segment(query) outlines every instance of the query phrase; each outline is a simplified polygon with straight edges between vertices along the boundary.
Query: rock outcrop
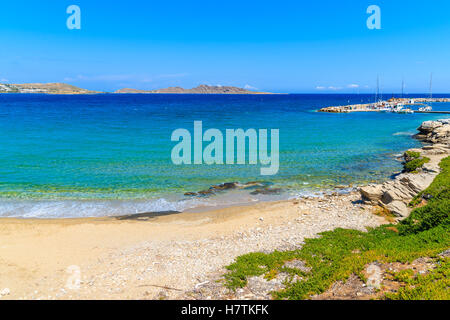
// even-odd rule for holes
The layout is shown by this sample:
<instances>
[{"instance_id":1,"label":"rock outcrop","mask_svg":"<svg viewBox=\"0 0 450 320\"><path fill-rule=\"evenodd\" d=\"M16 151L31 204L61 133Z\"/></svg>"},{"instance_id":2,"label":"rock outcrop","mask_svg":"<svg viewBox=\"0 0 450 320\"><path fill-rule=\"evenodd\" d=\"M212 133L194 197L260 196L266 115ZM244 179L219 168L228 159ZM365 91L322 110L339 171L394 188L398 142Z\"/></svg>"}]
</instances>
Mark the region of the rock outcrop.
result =
<instances>
[{"instance_id":1,"label":"rock outcrop","mask_svg":"<svg viewBox=\"0 0 450 320\"><path fill-rule=\"evenodd\" d=\"M439 162L450 154L450 119L433 121L425 121L418 129L420 133L414 137L431 144L418 149L414 149L408 150L414 153L420 153L421 156L429 158L429 161L415 172L404 172L398 175L393 179L382 184L365 186L359 189L363 201L366 203L383 207L387 209L397 216L402 217L408 216L411 210L407 205L417 194L425 189L429 186L440 171ZM404 158L410 162L410 154L405 153Z\"/></svg>"},{"instance_id":2,"label":"rock outcrop","mask_svg":"<svg viewBox=\"0 0 450 320\"><path fill-rule=\"evenodd\" d=\"M423 122L421 126L418 129L420 133L415 136L416 138L432 144L437 144L450 145L450 119L441 119L443 120L431 121L427 121Z\"/></svg>"}]
</instances>

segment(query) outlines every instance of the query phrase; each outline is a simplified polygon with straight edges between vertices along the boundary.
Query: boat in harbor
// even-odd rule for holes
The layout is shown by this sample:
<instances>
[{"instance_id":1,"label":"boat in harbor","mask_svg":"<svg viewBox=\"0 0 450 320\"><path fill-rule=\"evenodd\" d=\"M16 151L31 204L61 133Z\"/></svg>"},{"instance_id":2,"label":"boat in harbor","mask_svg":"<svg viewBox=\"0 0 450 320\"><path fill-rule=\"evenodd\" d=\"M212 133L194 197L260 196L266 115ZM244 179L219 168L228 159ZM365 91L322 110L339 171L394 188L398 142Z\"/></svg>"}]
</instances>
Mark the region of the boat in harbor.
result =
<instances>
[{"instance_id":1,"label":"boat in harbor","mask_svg":"<svg viewBox=\"0 0 450 320\"><path fill-rule=\"evenodd\" d=\"M431 111L432 111L432 107L430 106L423 106L425 107L421 107L417 110L420 111L424 112Z\"/></svg>"}]
</instances>

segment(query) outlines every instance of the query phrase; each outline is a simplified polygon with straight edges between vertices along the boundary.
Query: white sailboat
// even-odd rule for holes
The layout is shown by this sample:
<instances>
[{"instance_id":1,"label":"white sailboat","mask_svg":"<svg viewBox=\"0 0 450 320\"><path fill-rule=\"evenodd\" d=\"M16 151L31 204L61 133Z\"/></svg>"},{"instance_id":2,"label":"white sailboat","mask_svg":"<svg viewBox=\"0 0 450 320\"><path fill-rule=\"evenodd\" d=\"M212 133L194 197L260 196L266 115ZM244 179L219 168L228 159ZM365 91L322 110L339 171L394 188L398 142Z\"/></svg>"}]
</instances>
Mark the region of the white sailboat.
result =
<instances>
[{"instance_id":1,"label":"white sailboat","mask_svg":"<svg viewBox=\"0 0 450 320\"><path fill-rule=\"evenodd\" d=\"M419 108L419 111L423 111L424 112L428 111L432 111L432 105L431 107L432 102L432 98L433 96L432 91L432 87L433 73L431 73L430 76L429 96L430 100L430 105L426 105L422 107Z\"/></svg>"}]
</instances>

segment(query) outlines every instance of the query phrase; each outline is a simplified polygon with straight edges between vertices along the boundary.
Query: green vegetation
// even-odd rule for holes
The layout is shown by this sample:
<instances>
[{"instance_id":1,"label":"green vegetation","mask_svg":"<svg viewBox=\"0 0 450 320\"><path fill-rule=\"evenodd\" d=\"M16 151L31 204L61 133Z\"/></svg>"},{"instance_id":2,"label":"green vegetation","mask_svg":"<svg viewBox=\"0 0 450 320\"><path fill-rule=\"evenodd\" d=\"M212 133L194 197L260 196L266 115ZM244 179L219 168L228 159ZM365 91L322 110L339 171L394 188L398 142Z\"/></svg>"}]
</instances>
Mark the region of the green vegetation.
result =
<instances>
[{"instance_id":1,"label":"green vegetation","mask_svg":"<svg viewBox=\"0 0 450 320\"><path fill-rule=\"evenodd\" d=\"M384 263L397 262L408 263L420 257L430 257L436 260L440 265L437 269L426 275L404 277L398 280L408 284L396 294L386 295L385 299L435 299L448 298L448 276L450 271L449 258L439 258L437 255L450 247L450 157L446 157L441 163L442 171L424 192L429 195L428 202L425 206L414 209L412 213L408 218L396 225L384 225L366 232L342 229L322 233L320 238L306 240L302 248L298 250L282 252L277 251L268 254L262 253L251 253L238 257L235 262L227 267L228 272L225 276L227 286L231 288L244 287L247 282L247 277L252 276L265 275L266 279L274 276L279 272L286 272L292 275L300 275L304 280L293 282L287 282L284 290L272 293L275 299L308 299L311 295L323 293L335 282L341 280L345 281L351 274L356 274L364 280L362 272L367 264L376 261ZM311 270L307 272L283 267L284 263L293 259L302 260Z\"/></svg>"},{"instance_id":2,"label":"green vegetation","mask_svg":"<svg viewBox=\"0 0 450 320\"><path fill-rule=\"evenodd\" d=\"M413 159L421 158L420 157L420 153L418 152L410 151L406 151L405 154L409 157Z\"/></svg>"},{"instance_id":3,"label":"green vegetation","mask_svg":"<svg viewBox=\"0 0 450 320\"><path fill-rule=\"evenodd\" d=\"M424 164L429 162L430 160L429 158L425 157L422 158L414 159L410 161L405 163L404 167L406 172L417 172L417 169L421 168Z\"/></svg>"},{"instance_id":4,"label":"green vegetation","mask_svg":"<svg viewBox=\"0 0 450 320\"><path fill-rule=\"evenodd\" d=\"M399 289L397 293L387 293L385 298L393 300L450 300L450 259L442 259L438 261L438 267L425 275L418 275L414 276L412 270L405 270L399 274L395 275L396 280L400 281L404 286Z\"/></svg>"},{"instance_id":5,"label":"green vegetation","mask_svg":"<svg viewBox=\"0 0 450 320\"><path fill-rule=\"evenodd\" d=\"M421 157L421 155L419 152L411 151L406 151L405 154L406 163L404 165L404 170L407 172L417 172L417 169L421 168L424 164L429 162L430 160L429 158L425 157Z\"/></svg>"},{"instance_id":6,"label":"green vegetation","mask_svg":"<svg viewBox=\"0 0 450 320\"><path fill-rule=\"evenodd\" d=\"M449 156L440 162L440 166L442 170L440 174L436 177L431 185L426 189L421 192L411 201L410 205L414 207L419 204L422 200L424 198L428 199L432 199L437 197L443 200L450 198L449 192L450 192L449 188L450 184L450 161Z\"/></svg>"}]
</instances>

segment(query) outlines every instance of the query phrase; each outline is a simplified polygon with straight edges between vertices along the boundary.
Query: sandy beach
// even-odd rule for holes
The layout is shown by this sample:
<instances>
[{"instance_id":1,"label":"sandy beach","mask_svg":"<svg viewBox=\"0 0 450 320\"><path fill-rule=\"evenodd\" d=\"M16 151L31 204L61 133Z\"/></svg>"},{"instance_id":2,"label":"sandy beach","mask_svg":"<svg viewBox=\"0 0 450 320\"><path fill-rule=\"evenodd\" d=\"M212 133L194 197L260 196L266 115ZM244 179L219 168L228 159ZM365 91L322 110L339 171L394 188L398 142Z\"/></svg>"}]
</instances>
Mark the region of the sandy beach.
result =
<instances>
[{"instance_id":1,"label":"sandy beach","mask_svg":"<svg viewBox=\"0 0 450 320\"><path fill-rule=\"evenodd\" d=\"M358 203L359 194L355 192L347 195L336 195L324 197L256 204L251 206L226 208L214 211L175 214L143 220L119 220L115 218L34 220L30 219L0 219L0 289L9 289L2 299L146 299L189 298L188 293L211 280L220 277L224 271L223 267L232 262L236 256L253 251L271 251L277 249L290 249L298 247L305 237L313 237L321 232L339 227L361 229L370 226L374 227L387 221L373 214L373 207ZM70 285L78 269L81 281L78 288Z\"/></svg>"}]
</instances>

